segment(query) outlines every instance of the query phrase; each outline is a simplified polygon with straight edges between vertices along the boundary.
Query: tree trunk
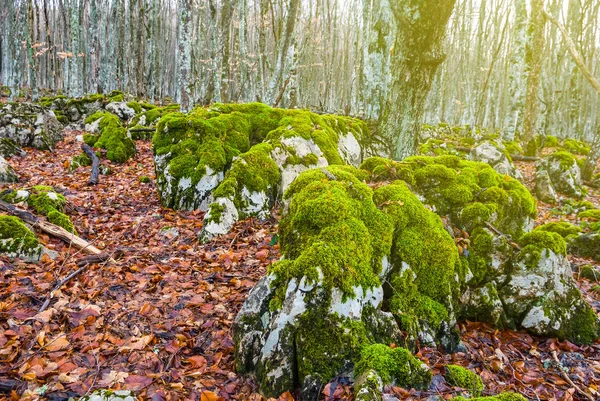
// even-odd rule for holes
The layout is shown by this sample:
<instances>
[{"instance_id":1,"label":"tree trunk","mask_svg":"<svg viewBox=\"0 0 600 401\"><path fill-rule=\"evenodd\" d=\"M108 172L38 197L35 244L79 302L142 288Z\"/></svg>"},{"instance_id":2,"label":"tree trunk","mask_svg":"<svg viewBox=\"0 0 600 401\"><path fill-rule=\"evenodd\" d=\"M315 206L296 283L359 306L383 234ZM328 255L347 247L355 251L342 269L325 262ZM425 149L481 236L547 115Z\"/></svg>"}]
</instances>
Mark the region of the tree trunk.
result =
<instances>
[{"instance_id":1,"label":"tree trunk","mask_svg":"<svg viewBox=\"0 0 600 401\"><path fill-rule=\"evenodd\" d=\"M543 9L543 0L533 0L532 3L530 23L530 33L529 44L527 49L526 60L528 71L527 86L523 130L521 141L527 155L533 156L537 154L538 149L537 138L537 125L539 109L540 76L542 64L542 57L544 45L544 31L545 19Z\"/></svg>"},{"instance_id":2,"label":"tree trunk","mask_svg":"<svg viewBox=\"0 0 600 401\"><path fill-rule=\"evenodd\" d=\"M394 157L398 161L415 153L425 101L438 68L445 58L442 49L442 41L456 0L428 1L419 1L413 0L406 2L393 2L391 6L398 28L392 56L392 70L394 74L387 98L381 123L382 133L393 141Z\"/></svg>"}]
</instances>

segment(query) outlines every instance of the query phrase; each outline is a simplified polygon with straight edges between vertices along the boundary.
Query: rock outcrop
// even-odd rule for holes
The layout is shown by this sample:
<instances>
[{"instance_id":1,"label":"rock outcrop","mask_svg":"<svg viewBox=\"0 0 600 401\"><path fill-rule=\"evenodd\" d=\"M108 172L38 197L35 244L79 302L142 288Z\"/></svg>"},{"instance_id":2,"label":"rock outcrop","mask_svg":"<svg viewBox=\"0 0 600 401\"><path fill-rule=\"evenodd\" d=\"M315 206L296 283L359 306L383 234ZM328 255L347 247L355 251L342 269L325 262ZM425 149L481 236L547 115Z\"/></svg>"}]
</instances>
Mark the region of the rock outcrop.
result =
<instances>
[{"instance_id":1,"label":"rock outcrop","mask_svg":"<svg viewBox=\"0 0 600 401\"><path fill-rule=\"evenodd\" d=\"M9 157L16 153L20 153L18 147L34 147L40 149L52 150L58 141L62 140L63 137L62 126L55 116L54 112L44 107L37 104L25 103L10 103L0 108L0 137L5 141L10 141L10 144L4 144L0 149L8 151L1 156Z\"/></svg>"},{"instance_id":2,"label":"rock outcrop","mask_svg":"<svg viewBox=\"0 0 600 401\"><path fill-rule=\"evenodd\" d=\"M196 108L187 114L171 113L165 116L159 121L153 144L158 189L161 200L164 206L187 210L198 209L208 211L201 237L205 241L219 234L226 233L235 221L250 216L267 217L276 199L280 198L295 178L303 171L334 164L358 166L365 156L377 151L364 122L346 117L319 115L302 110L273 109L261 103L232 105L217 104L207 108Z\"/></svg>"},{"instance_id":3,"label":"rock outcrop","mask_svg":"<svg viewBox=\"0 0 600 401\"><path fill-rule=\"evenodd\" d=\"M321 385L337 376L367 375L409 387L428 386L427 375L419 372L418 363L407 356L417 340L422 344L439 344L450 352L460 344L454 326L459 319L474 319L489 322L499 327L520 328L539 335L555 336L579 343L588 343L599 337L598 318L583 300L572 278L564 239L555 233L532 229L532 218L537 214L535 201L524 186L516 180L497 173L487 164L462 160L454 156L435 157L414 157L397 162L381 158L368 158L359 169L349 166L330 166L301 173L290 185L284 196L287 206L279 230L282 259L271 266L267 275L251 291L234 324L236 366L239 372L254 374L262 393L272 397L299 386L304 399L315 399ZM379 361L398 357L399 371L389 372ZM393 343L406 348L391 354L388 345ZM373 361L365 366L365 349L377 349L367 359ZM366 393L381 386L377 383L361 387ZM405 372L413 372L408 380L403 379Z\"/></svg>"}]
</instances>

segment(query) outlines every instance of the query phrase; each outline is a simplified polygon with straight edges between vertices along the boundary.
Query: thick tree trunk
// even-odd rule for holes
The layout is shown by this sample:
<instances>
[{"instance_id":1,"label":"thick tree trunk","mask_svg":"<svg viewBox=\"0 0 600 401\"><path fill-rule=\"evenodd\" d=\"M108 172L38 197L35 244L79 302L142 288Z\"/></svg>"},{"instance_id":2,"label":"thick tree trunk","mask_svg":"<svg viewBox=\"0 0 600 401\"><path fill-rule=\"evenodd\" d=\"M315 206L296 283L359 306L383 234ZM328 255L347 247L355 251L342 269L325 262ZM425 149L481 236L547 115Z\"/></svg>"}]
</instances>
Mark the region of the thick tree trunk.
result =
<instances>
[{"instance_id":1,"label":"thick tree trunk","mask_svg":"<svg viewBox=\"0 0 600 401\"><path fill-rule=\"evenodd\" d=\"M384 135L392 140L394 147L393 158L400 160L415 153L425 102L438 67L445 58L442 49L442 41L456 0L428 1L411 0L404 2L392 2L391 6L398 28L392 56L392 70L394 74L381 121L381 128Z\"/></svg>"},{"instance_id":2,"label":"thick tree trunk","mask_svg":"<svg viewBox=\"0 0 600 401\"><path fill-rule=\"evenodd\" d=\"M540 76L542 65L542 59L544 43L544 30L545 20L543 8L543 0L533 0L532 5L530 23L530 37L526 57L528 72L526 98L523 129L521 141L527 155L533 156L537 154L538 148L536 138L537 134L537 125L539 109Z\"/></svg>"}]
</instances>

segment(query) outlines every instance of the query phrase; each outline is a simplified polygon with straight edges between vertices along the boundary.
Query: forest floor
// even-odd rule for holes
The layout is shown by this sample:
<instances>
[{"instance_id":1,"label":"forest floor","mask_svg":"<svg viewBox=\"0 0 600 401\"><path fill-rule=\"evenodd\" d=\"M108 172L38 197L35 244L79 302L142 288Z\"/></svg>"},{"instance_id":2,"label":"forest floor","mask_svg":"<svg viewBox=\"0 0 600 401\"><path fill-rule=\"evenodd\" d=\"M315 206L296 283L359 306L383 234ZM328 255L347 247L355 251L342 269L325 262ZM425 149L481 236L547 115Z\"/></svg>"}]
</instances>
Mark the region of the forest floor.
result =
<instances>
[{"instance_id":1,"label":"forest floor","mask_svg":"<svg viewBox=\"0 0 600 401\"><path fill-rule=\"evenodd\" d=\"M268 265L279 257L278 245L270 245L277 230L277 216L265 223L252 219L238 223L230 234L203 245L198 244L196 236L202 224L203 213L175 211L161 207L154 182L140 183L141 176L154 177L151 143L137 141L137 157L122 165L111 164L113 174L101 177L99 186L86 186L90 168L80 168L69 174L69 160L81 152L75 131L69 131L54 153L29 149L26 158L11 158L11 163L22 178L16 189L41 184L53 186L68 199L68 211L80 235L110 254L122 248L125 255L112 264L92 265L53 294L49 309L37 313L57 282L77 269L76 261L83 256L55 238L40 236L46 246L60 253L59 259L30 264L4 258L0 261L0 325L10 328L0 332L0 380L17 380L15 391L0 398L66 400L70 396L87 394L98 388L133 389L141 399L164 400L263 400L252 381L234 374L232 323L248 292L265 273ZM457 326L470 353L449 355L430 348L421 348L417 355L437 374L450 362L471 368L480 374L486 386L485 394L495 394L501 391L516 391L533 400L585 400L584 392L599 397L600 375L600 343L579 347L568 342L533 337L523 332L496 330L487 324L464 322ZM402 400L424 399L434 394L449 398L461 391L444 384L442 376L436 376L437 391L419 391L388 387L387 392ZM322 400L352 399L352 386L328 386L323 389ZM600 294L588 280L577 280L584 296L596 311L600 311ZM569 217L559 215L548 205L540 203L537 224ZM529 184L534 173L534 164L518 163ZM600 191L592 190L586 198L600 207ZM571 258L574 267L593 262ZM279 399L290 401L294 398L287 392Z\"/></svg>"}]
</instances>

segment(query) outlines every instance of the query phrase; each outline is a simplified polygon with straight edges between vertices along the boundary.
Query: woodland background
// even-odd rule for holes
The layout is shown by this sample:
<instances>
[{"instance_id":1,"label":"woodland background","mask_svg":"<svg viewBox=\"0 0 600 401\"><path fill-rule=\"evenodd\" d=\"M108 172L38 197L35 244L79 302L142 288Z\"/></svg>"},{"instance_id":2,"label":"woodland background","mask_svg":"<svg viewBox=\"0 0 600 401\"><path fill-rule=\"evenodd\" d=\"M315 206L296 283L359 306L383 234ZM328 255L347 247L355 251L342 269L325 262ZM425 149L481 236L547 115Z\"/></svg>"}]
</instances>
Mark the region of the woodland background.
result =
<instances>
[{"instance_id":1,"label":"woodland background","mask_svg":"<svg viewBox=\"0 0 600 401\"><path fill-rule=\"evenodd\" d=\"M195 103L260 101L284 107L304 107L319 111L378 118L391 77L390 66L397 26L387 0L82 0L2 0L0 11L0 81L16 94L23 88L32 88L21 93L35 97L50 92L74 96L118 89L153 100L180 102L185 110ZM467 124L499 129L509 139L522 128L527 103L539 102L534 109L536 132L578 138L591 138L598 129L598 94L585 79L568 53L567 46L554 24L544 24L544 41L541 48L534 50L532 35L536 23L530 0L458 0L449 23L445 43L446 57L438 71L424 111L423 122L432 123ZM599 76L600 2L593 0L551 0L544 3L546 10L565 26L593 74ZM526 99L527 75L535 63L541 63L538 99Z\"/></svg>"}]
</instances>

